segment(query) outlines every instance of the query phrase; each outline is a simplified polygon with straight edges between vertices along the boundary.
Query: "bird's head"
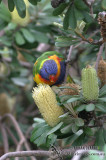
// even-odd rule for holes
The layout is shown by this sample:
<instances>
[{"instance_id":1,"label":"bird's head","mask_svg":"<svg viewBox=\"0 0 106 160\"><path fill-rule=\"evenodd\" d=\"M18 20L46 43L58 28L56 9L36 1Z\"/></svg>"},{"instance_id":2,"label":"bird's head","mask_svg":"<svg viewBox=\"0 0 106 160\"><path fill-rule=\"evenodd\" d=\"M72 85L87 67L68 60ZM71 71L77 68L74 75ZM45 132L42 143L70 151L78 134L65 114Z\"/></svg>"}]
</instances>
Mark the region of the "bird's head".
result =
<instances>
[{"instance_id":1,"label":"bird's head","mask_svg":"<svg viewBox=\"0 0 106 160\"><path fill-rule=\"evenodd\" d=\"M56 62L53 60L46 60L43 64L41 69L40 70L40 74L43 79L48 80L51 82L55 83L57 80L56 75L58 70Z\"/></svg>"}]
</instances>

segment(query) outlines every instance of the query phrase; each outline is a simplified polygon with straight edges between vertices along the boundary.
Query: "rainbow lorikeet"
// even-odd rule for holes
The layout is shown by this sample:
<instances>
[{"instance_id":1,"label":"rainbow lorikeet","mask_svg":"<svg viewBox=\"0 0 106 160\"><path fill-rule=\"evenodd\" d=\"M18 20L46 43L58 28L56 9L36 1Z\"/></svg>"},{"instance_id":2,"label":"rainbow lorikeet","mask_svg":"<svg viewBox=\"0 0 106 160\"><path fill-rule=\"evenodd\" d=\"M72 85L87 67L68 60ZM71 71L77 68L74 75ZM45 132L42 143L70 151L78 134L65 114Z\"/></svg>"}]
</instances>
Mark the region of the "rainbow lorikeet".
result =
<instances>
[{"instance_id":1,"label":"rainbow lorikeet","mask_svg":"<svg viewBox=\"0 0 106 160\"><path fill-rule=\"evenodd\" d=\"M55 51L49 51L44 53L36 60L36 61L33 68L33 72L34 80L37 84L42 83L50 85L58 85L62 83L64 79L66 70L66 66L65 61L63 55L62 55L59 53Z\"/></svg>"}]
</instances>

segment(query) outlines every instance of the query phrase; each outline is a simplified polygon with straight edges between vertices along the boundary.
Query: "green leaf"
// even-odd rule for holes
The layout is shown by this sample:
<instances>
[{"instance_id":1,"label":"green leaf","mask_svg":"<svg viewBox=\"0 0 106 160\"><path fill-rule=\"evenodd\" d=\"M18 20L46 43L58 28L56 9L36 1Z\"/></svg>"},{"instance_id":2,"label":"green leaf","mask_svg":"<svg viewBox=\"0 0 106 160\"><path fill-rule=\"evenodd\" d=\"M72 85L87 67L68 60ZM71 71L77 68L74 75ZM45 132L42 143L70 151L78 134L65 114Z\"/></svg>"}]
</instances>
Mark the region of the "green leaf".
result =
<instances>
[{"instance_id":1,"label":"green leaf","mask_svg":"<svg viewBox=\"0 0 106 160\"><path fill-rule=\"evenodd\" d=\"M95 109L95 105L93 103L89 103L91 104L86 105L86 109L85 110L89 112L89 111L93 111Z\"/></svg>"},{"instance_id":2,"label":"green leaf","mask_svg":"<svg viewBox=\"0 0 106 160\"><path fill-rule=\"evenodd\" d=\"M0 5L0 18L7 22L10 22L11 20L11 15L9 11L6 6L2 3Z\"/></svg>"},{"instance_id":3,"label":"green leaf","mask_svg":"<svg viewBox=\"0 0 106 160\"><path fill-rule=\"evenodd\" d=\"M55 45L58 47L67 47L80 41L76 38L70 37L60 36L58 37L57 37Z\"/></svg>"},{"instance_id":4,"label":"green leaf","mask_svg":"<svg viewBox=\"0 0 106 160\"><path fill-rule=\"evenodd\" d=\"M75 124L78 126L83 126L84 124L84 120L80 118L76 118L75 120Z\"/></svg>"},{"instance_id":5,"label":"green leaf","mask_svg":"<svg viewBox=\"0 0 106 160\"><path fill-rule=\"evenodd\" d=\"M105 95L106 95L106 85L105 85L100 89L99 93L99 97L101 97Z\"/></svg>"},{"instance_id":6,"label":"green leaf","mask_svg":"<svg viewBox=\"0 0 106 160\"><path fill-rule=\"evenodd\" d=\"M106 97L102 98L98 98L98 101L102 102L106 102Z\"/></svg>"},{"instance_id":7,"label":"green leaf","mask_svg":"<svg viewBox=\"0 0 106 160\"><path fill-rule=\"evenodd\" d=\"M23 34L23 35L28 42L33 43L35 40L34 36L28 29L22 28L21 30Z\"/></svg>"},{"instance_id":8,"label":"green leaf","mask_svg":"<svg viewBox=\"0 0 106 160\"><path fill-rule=\"evenodd\" d=\"M74 0L74 5L75 5L77 9L82 10L88 10L88 8L85 3L81 0L80 1L78 0Z\"/></svg>"},{"instance_id":9,"label":"green leaf","mask_svg":"<svg viewBox=\"0 0 106 160\"><path fill-rule=\"evenodd\" d=\"M38 4L36 3L41 1L42 0L28 0L31 4L36 5Z\"/></svg>"},{"instance_id":10,"label":"green leaf","mask_svg":"<svg viewBox=\"0 0 106 160\"><path fill-rule=\"evenodd\" d=\"M106 0L102 0L102 4L101 4L103 9L106 10Z\"/></svg>"},{"instance_id":11,"label":"green leaf","mask_svg":"<svg viewBox=\"0 0 106 160\"><path fill-rule=\"evenodd\" d=\"M34 122L41 123L45 122L45 120L41 118L34 118L34 120L33 118Z\"/></svg>"},{"instance_id":12,"label":"green leaf","mask_svg":"<svg viewBox=\"0 0 106 160\"><path fill-rule=\"evenodd\" d=\"M106 113L106 106L105 106L101 104L95 104L96 107L101 111L105 113Z\"/></svg>"},{"instance_id":13,"label":"green leaf","mask_svg":"<svg viewBox=\"0 0 106 160\"><path fill-rule=\"evenodd\" d=\"M0 0L0 4L1 2L3 0Z\"/></svg>"},{"instance_id":14,"label":"green leaf","mask_svg":"<svg viewBox=\"0 0 106 160\"><path fill-rule=\"evenodd\" d=\"M72 132L75 133L78 131L79 128L80 127L74 124L72 124Z\"/></svg>"},{"instance_id":15,"label":"green leaf","mask_svg":"<svg viewBox=\"0 0 106 160\"><path fill-rule=\"evenodd\" d=\"M79 111L83 111L86 107L86 105L81 105L77 107L76 106L76 111L81 112Z\"/></svg>"},{"instance_id":16,"label":"green leaf","mask_svg":"<svg viewBox=\"0 0 106 160\"><path fill-rule=\"evenodd\" d=\"M26 16L26 6L24 0L13 0L17 10L20 17L23 18Z\"/></svg>"},{"instance_id":17,"label":"green leaf","mask_svg":"<svg viewBox=\"0 0 106 160\"><path fill-rule=\"evenodd\" d=\"M82 20L84 17L81 11L75 7L74 8L74 12L76 21L77 20Z\"/></svg>"},{"instance_id":18,"label":"green leaf","mask_svg":"<svg viewBox=\"0 0 106 160\"><path fill-rule=\"evenodd\" d=\"M11 12L14 10L15 5L14 4L14 0L8 0L8 7Z\"/></svg>"},{"instance_id":19,"label":"green leaf","mask_svg":"<svg viewBox=\"0 0 106 160\"><path fill-rule=\"evenodd\" d=\"M11 79L13 82L15 84L22 87L24 86L29 82L28 79L24 78L14 77L16 78L11 78Z\"/></svg>"},{"instance_id":20,"label":"green leaf","mask_svg":"<svg viewBox=\"0 0 106 160\"><path fill-rule=\"evenodd\" d=\"M103 128L101 128L96 132L95 136L96 140L95 142L95 146L101 147L105 145L105 142L103 132Z\"/></svg>"},{"instance_id":21,"label":"green leaf","mask_svg":"<svg viewBox=\"0 0 106 160\"><path fill-rule=\"evenodd\" d=\"M21 53L25 58L26 60L30 62L34 62L35 61L35 57L30 54L23 51L21 51Z\"/></svg>"},{"instance_id":22,"label":"green leaf","mask_svg":"<svg viewBox=\"0 0 106 160\"><path fill-rule=\"evenodd\" d=\"M89 136L93 136L93 132L91 128L87 127L84 129L84 133Z\"/></svg>"},{"instance_id":23,"label":"green leaf","mask_svg":"<svg viewBox=\"0 0 106 160\"><path fill-rule=\"evenodd\" d=\"M87 23L92 23L94 21L92 17L91 17L87 11L83 11L83 14Z\"/></svg>"},{"instance_id":24,"label":"green leaf","mask_svg":"<svg viewBox=\"0 0 106 160\"><path fill-rule=\"evenodd\" d=\"M34 30L34 32L32 32L34 36L35 40L41 43L48 43L49 39L47 35L47 34L37 31Z\"/></svg>"},{"instance_id":25,"label":"green leaf","mask_svg":"<svg viewBox=\"0 0 106 160\"><path fill-rule=\"evenodd\" d=\"M68 103L74 102L80 100L79 96L78 98L69 98L71 99L67 100L67 104Z\"/></svg>"},{"instance_id":26,"label":"green leaf","mask_svg":"<svg viewBox=\"0 0 106 160\"><path fill-rule=\"evenodd\" d=\"M47 135L49 135L53 133L59 129L63 124L63 122L60 122L60 123L50 130Z\"/></svg>"},{"instance_id":27,"label":"green leaf","mask_svg":"<svg viewBox=\"0 0 106 160\"><path fill-rule=\"evenodd\" d=\"M67 11L65 15L65 17L63 21L63 26L64 30L67 30L69 26L69 22L70 12L71 6L70 6Z\"/></svg>"},{"instance_id":28,"label":"green leaf","mask_svg":"<svg viewBox=\"0 0 106 160\"><path fill-rule=\"evenodd\" d=\"M69 23L70 27L73 29L75 29L77 25L77 22L75 16L75 10L73 5L70 10Z\"/></svg>"},{"instance_id":29,"label":"green leaf","mask_svg":"<svg viewBox=\"0 0 106 160\"><path fill-rule=\"evenodd\" d=\"M39 128L33 132L30 140L31 140L32 143L34 141L39 137L45 132L47 131L45 130L47 130L49 126L47 125L43 125L43 126Z\"/></svg>"},{"instance_id":30,"label":"green leaf","mask_svg":"<svg viewBox=\"0 0 106 160\"><path fill-rule=\"evenodd\" d=\"M61 129L61 133L67 133L71 131L72 125L68 124L70 125L68 125Z\"/></svg>"},{"instance_id":31,"label":"green leaf","mask_svg":"<svg viewBox=\"0 0 106 160\"><path fill-rule=\"evenodd\" d=\"M50 134L47 139L47 142L46 142L49 147L56 142L57 137L58 136L54 134Z\"/></svg>"},{"instance_id":32,"label":"green leaf","mask_svg":"<svg viewBox=\"0 0 106 160\"><path fill-rule=\"evenodd\" d=\"M16 32L15 36L15 40L18 45L22 45L25 44L25 41L23 37L20 32Z\"/></svg>"},{"instance_id":33,"label":"green leaf","mask_svg":"<svg viewBox=\"0 0 106 160\"><path fill-rule=\"evenodd\" d=\"M54 9L53 14L55 16L57 16L61 14L69 4L70 3L62 3L58 6L60 7L56 7L58 8Z\"/></svg>"},{"instance_id":34,"label":"green leaf","mask_svg":"<svg viewBox=\"0 0 106 160\"><path fill-rule=\"evenodd\" d=\"M69 112L68 112L64 114L60 116L58 117L60 118L66 118L69 114Z\"/></svg>"}]
</instances>

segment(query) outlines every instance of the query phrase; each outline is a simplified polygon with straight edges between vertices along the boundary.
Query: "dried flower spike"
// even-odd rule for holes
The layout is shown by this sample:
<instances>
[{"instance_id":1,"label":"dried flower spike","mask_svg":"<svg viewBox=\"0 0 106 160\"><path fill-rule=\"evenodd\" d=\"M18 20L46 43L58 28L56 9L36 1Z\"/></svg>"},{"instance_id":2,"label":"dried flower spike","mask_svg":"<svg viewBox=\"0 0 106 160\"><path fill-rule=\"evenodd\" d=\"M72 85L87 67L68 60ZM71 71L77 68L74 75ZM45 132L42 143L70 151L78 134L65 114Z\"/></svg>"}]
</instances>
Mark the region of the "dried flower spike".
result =
<instances>
[{"instance_id":1,"label":"dried flower spike","mask_svg":"<svg viewBox=\"0 0 106 160\"><path fill-rule=\"evenodd\" d=\"M102 12L100 12L98 16L98 22L101 26L101 35L103 38L104 42L106 42L106 12L104 11Z\"/></svg>"},{"instance_id":2,"label":"dried flower spike","mask_svg":"<svg viewBox=\"0 0 106 160\"><path fill-rule=\"evenodd\" d=\"M64 114L63 109L59 106L57 104L56 96L55 94L49 85L47 85L39 84L38 87L33 88L33 92L32 96L35 102L38 107L40 112L47 123L52 127L59 123L60 119L59 118L60 115Z\"/></svg>"},{"instance_id":3,"label":"dried flower spike","mask_svg":"<svg viewBox=\"0 0 106 160\"><path fill-rule=\"evenodd\" d=\"M83 95L85 99L85 100L89 101L93 101L98 99L99 93L98 81L96 71L93 67L89 66L88 66L82 70L82 85Z\"/></svg>"},{"instance_id":4,"label":"dried flower spike","mask_svg":"<svg viewBox=\"0 0 106 160\"><path fill-rule=\"evenodd\" d=\"M100 78L102 85L102 86L106 84L106 63L103 59L102 57L101 59L98 66L98 77Z\"/></svg>"}]
</instances>

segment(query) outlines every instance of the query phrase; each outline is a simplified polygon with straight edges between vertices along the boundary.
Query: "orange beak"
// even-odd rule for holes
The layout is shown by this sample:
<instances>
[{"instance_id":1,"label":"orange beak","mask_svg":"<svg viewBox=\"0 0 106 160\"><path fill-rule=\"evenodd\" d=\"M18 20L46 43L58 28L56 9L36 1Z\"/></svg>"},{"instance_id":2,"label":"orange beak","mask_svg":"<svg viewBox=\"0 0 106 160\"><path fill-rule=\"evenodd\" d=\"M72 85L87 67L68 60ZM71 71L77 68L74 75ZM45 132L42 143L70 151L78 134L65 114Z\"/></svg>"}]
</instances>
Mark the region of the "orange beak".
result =
<instances>
[{"instance_id":1,"label":"orange beak","mask_svg":"<svg viewBox=\"0 0 106 160\"><path fill-rule=\"evenodd\" d=\"M50 75L49 78L50 82L56 82L57 80L58 79L54 76L56 75Z\"/></svg>"}]
</instances>

